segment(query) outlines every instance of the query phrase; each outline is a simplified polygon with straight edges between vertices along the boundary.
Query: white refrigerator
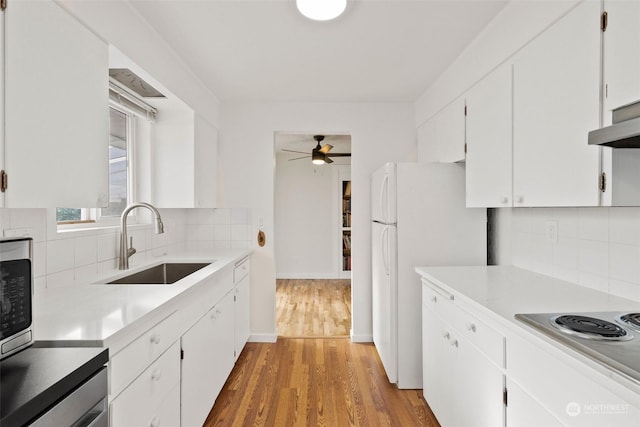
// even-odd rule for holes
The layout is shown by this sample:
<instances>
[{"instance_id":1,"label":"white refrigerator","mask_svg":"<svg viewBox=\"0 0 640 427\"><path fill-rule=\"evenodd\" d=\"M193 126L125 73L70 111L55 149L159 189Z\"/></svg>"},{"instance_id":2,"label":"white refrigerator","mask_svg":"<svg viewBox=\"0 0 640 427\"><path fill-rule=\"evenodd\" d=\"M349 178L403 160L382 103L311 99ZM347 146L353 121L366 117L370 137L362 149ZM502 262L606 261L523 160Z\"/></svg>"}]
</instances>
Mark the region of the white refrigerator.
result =
<instances>
[{"instance_id":1,"label":"white refrigerator","mask_svg":"<svg viewBox=\"0 0 640 427\"><path fill-rule=\"evenodd\" d=\"M486 265L486 209L465 207L465 173L463 164L387 163L371 175L372 274L372 303L373 339L389 380L402 389L421 389L422 385L421 282L414 268L418 266L461 265Z\"/></svg>"}]
</instances>

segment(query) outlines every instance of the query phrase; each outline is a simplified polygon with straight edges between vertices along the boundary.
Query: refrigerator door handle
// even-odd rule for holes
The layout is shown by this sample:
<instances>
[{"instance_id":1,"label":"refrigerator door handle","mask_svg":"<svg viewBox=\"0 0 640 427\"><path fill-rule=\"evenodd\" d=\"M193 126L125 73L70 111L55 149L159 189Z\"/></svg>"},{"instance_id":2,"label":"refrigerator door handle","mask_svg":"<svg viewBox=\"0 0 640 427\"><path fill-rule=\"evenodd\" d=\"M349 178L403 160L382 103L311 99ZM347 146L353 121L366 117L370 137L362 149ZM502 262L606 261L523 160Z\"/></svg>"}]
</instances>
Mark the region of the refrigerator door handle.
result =
<instances>
[{"instance_id":1,"label":"refrigerator door handle","mask_svg":"<svg viewBox=\"0 0 640 427\"><path fill-rule=\"evenodd\" d=\"M388 194L389 176L390 175L386 174L381 185L380 198L380 211L384 222L389 222L388 201ZM385 201L387 202L385 207Z\"/></svg>"},{"instance_id":2,"label":"refrigerator door handle","mask_svg":"<svg viewBox=\"0 0 640 427\"><path fill-rule=\"evenodd\" d=\"M385 226L383 231L381 235L381 246L384 269L385 275L389 277L389 266L388 257L389 253L388 248L388 242L389 226ZM385 237L387 237L387 242L385 245Z\"/></svg>"}]
</instances>

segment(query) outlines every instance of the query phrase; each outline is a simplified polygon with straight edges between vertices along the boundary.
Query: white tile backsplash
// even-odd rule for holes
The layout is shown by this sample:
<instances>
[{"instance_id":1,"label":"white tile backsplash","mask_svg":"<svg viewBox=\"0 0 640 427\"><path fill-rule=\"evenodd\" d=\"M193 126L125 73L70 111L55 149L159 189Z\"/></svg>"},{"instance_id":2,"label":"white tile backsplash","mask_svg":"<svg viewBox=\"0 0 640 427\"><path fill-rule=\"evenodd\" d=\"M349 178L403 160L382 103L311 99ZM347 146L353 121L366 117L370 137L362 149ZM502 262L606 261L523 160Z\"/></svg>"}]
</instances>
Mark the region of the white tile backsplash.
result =
<instances>
[{"instance_id":1,"label":"white tile backsplash","mask_svg":"<svg viewBox=\"0 0 640 427\"><path fill-rule=\"evenodd\" d=\"M505 245L502 253L497 254L499 258L519 267L524 268L620 296L640 301L640 208L617 207L613 208L600 207L596 208L523 208L501 209L498 219L502 226L501 231L510 243ZM549 220L558 222L558 241L554 242L547 239L544 232L544 223Z\"/></svg>"},{"instance_id":2,"label":"white tile backsplash","mask_svg":"<svg viewBox=\"0 0 640 427\"><path fill-rule=\"evenodd\" d=\"M0 224L3 236L6 230L29 229L34 240L33 263L35 293L47 288L88 284L100 278L118 273L117 259L119 250L119 230L118 226L58 232L55 222L55 209L0 209ZM130 265L135 266L154 261L161 257L186 251L208 253L216 249L235 247L248 248L250 244L249 238L251 226L249 210L244 208L228 209L160 209L165 229L164 234L155 234L151 225L129 224L129 236L133 237L137 253L130 258ZM217 228L220 236L216 236Z\"/></svg>"}]
</instances>

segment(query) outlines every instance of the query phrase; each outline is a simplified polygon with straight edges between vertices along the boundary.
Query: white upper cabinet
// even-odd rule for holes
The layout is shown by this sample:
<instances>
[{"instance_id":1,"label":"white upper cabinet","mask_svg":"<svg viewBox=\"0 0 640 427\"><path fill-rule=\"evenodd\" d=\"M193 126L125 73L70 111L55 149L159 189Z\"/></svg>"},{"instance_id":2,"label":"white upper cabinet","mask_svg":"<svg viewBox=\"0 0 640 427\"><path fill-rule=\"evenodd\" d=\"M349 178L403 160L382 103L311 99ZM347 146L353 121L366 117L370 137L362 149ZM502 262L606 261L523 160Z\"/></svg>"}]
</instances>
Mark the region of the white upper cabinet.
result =
<instances>
[{"instance_id":1,"label":"white upper cabinet","mask_svg":"<svg viewBox=\"0 0 640 427\"><path fill-rule=\"evenodd\" d=\"M611 125L611 110L635 101L640 100L640 2L627 0L605 0L604 4L608 22L604 35L604 48L603 52L604 62L604 125Z\"/></svg>"},{"instance_id":2,"label":"white upper cabinet","mask_svg":"<svg viewBox=\"0 0 640 427\"><path fill-rule=\"evenodd\" d=\"M194 207L199 208L212 208L217 206L217 158L218 136L217 129L198 115L196 115L194 124L195 128L195 159L194 170L195 202Z\"/></svg>"},{"instance_id":3,"label":"white upper cabinet","mask_svg":"<svg viewBox=\"0 0 640 427\"><path fill-rule=\"evenodd\" d=\"M464 98L458 98L422 125L418 131L418 160L423 163L434 162L447 163L460 162L465 160L465 135Z\"/></svg>"},{"instance_id":4,"label":"white upper cabinet","mask_svg":"<svg viewBox=\"0 0 640 427\"><path fill-rule=\"evenodd\" d=\"M170 109L161 110L156 122L152 144L152 157L153 171L152 175L153 201L156 206L164 208L212 208L216 206L217 194L217 129L190 109L182 108Z\"/></svg>"},{"instance_id":5,"label":"white upper cabinet","mask_svg":"<svg viewBox=\"0 0 640 427\"><path fill-rule=\"evenodd\" d=\"M8 175L8 188L5 194L4 207L62 207L67 206L90 207L102 206L108 202L108 50L107 44L55 3L48 1L10 1L5 12L5 115L4 168Z\"/></svg>"},{"instance_id":6,"label":"white upper cabinet","mask_svg":"<svg viewBox=\"0 0 640 427\"><path fill-rule=\"evenodd\" d=\"M466 97L467 112L466 117L466 203L467 207L501 207L512 206L512 68L510 63L505 63L482 80L469 90Z\"/></svg>"},{"instance_id":7,"label":"white upper cabinet","mask_svg":"<svg viewBox=\"0 0 640 427\"><path fill-rule=\"evenodd\" d=\"M577 6L529 44L514 57L513 182L514 206L597 206L599 202L598 178L599 174L599 152L597 147L587 145L587 132L599 126L600 90L600 2L584 1Z\"/></svg>"}]
</instances>

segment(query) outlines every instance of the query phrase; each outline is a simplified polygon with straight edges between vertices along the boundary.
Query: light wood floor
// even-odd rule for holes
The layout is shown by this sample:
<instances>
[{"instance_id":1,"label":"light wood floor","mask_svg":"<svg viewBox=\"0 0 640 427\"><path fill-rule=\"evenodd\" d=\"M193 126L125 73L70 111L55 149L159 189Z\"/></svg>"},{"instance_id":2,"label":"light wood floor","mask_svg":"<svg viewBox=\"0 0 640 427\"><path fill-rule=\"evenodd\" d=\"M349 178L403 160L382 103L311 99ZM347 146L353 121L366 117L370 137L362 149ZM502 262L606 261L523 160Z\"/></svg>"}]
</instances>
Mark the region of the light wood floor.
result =
<instances>
[{"instance_id":1,"label":"light wood floor","mask_svg":"<svg viewBox=\"0 0 640 427\"><path fill-rule=\"evenodd\" d=\"M438 427L437 422L421 395L421 390L399 390L388 382L375 348L372 344L351 343L350 338L279 338L276 344L262 343L248 343L243 351L208 418L204 427L221 426L328 426L332 427L353 426L419 426Z\"/></svg>"},{"instance_id":2,"label":"light wood floor","mask_svg":"<svg viewBox=\"0 0 640 427\"><path fill-rule=\"evenodd\" d=\"M276 283L276 314L277 332L279 336L288 337L326 337L349 336L351 325L351 289L350 280L278 279Z\"/></svg>"}]
</instances>

